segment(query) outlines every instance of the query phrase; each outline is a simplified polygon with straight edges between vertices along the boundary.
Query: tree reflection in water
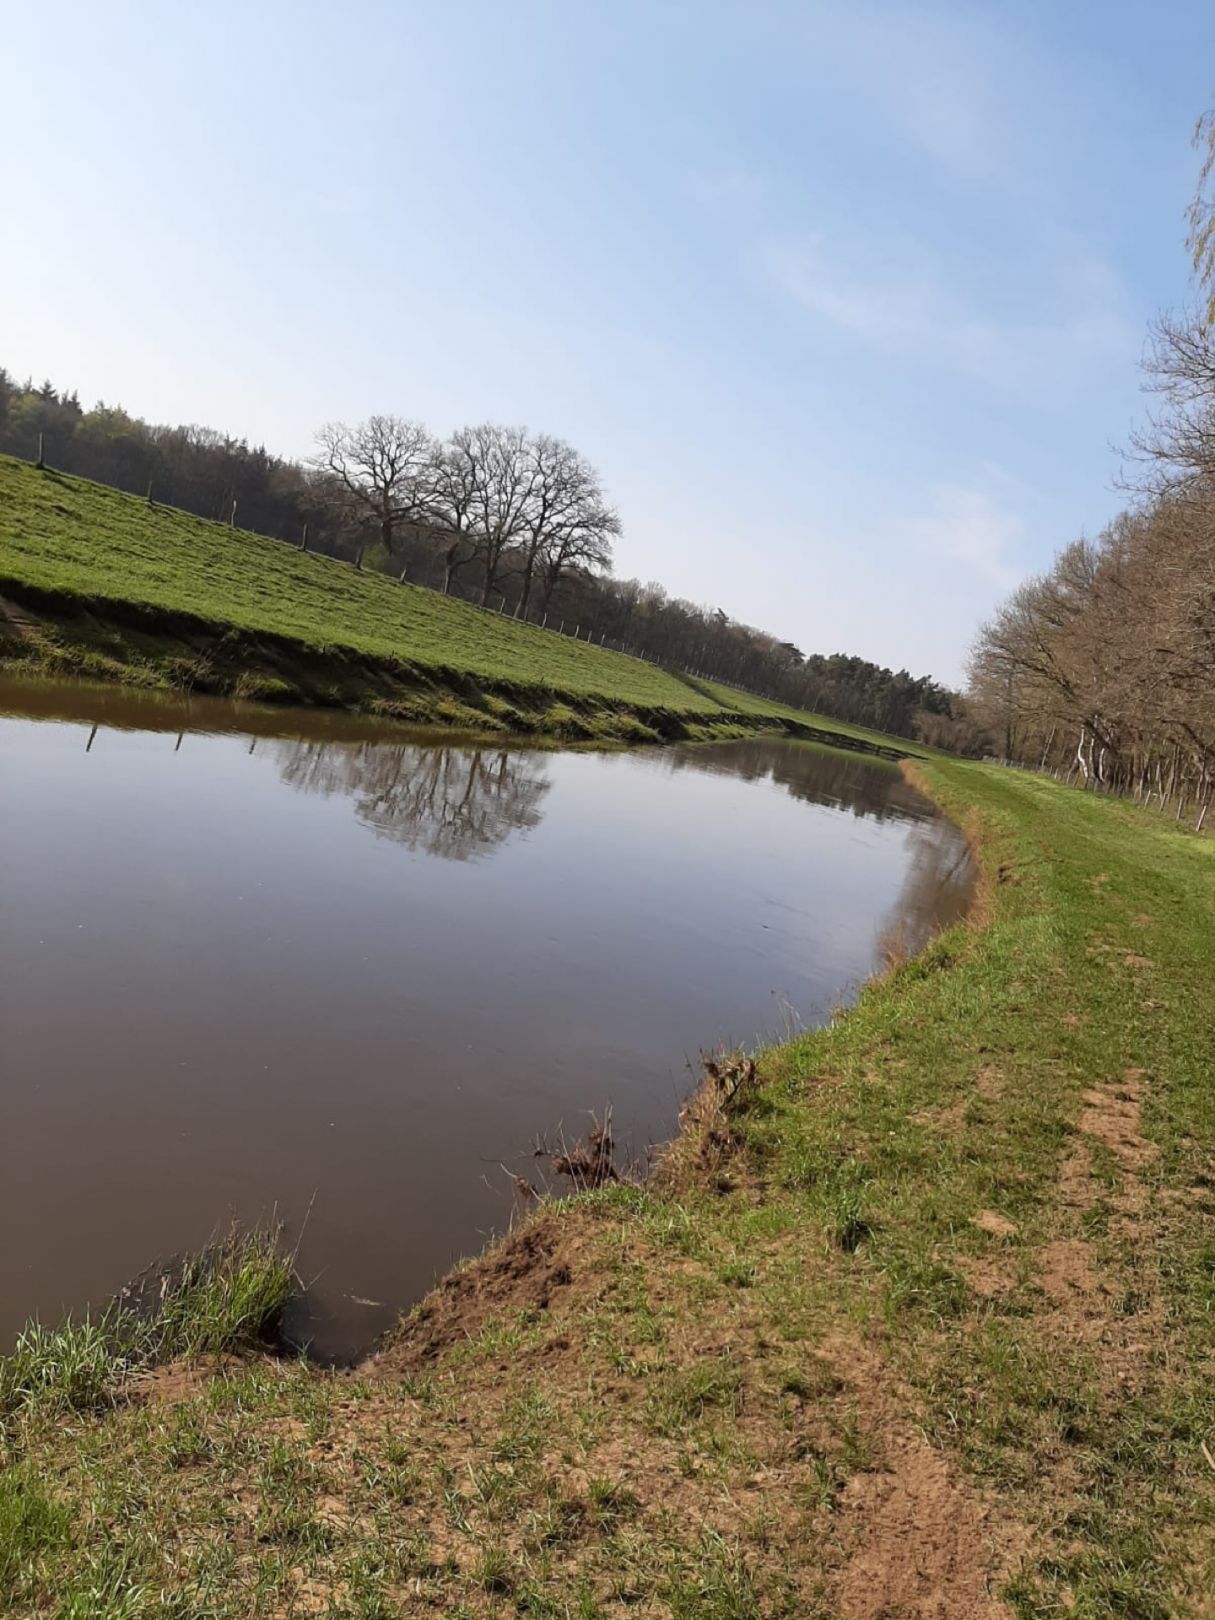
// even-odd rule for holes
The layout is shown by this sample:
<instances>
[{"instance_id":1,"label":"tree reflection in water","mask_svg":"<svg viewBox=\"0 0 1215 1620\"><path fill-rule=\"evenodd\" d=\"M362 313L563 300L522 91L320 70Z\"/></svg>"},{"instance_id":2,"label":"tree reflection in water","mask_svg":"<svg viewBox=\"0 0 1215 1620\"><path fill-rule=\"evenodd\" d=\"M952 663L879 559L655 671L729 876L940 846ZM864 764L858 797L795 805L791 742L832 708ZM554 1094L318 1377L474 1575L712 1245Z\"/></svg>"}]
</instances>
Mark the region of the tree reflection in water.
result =
<instances>
[{"instance_id":1,"label":"tree reflection in water","mask_svg":"<svg viewBox=\"0 0 1215 1620\"><path fill-rule=\"evenodd\" d=\"M674 748L665 757L671 770L690 769L754 781L769 779L783 787L797 800L850 810L854 815L878 820L926 820L935 815L932 805L903 779L896 764L873 756L763 738L690 748Z\"/></svg>"},{"instance_id":2,"label":"tree reflection in water","mask_svg":"<svg viewBox=\"0 0 1215 1620\"><path fill-rule=\"evenodd\" d=\"M856 817L907 823L909 862L899 896L877 933L877 967L893 966L917 953L936 932L961 920L971 909L976 873L970 848L962 834L940 816L931 802L907 782L894 764L864 755L756 739L698 749L675 749L666 756L672 770L691 769L756 781L770 779L801 801L849 810Z\"/></svg>"},{"instance_id":3,"label":"tree reflection in water","mask_svg":"<svg viewBox=\"0 0 1215 1620\"><path fill-rule=\"evenodd\" d=\"M908 829L909 862L899 895L878 932L877 967L895 967L920 951L934 934L959 922L971 911L978 869L966 837L931 811Z\"/></svg>"},{"instance_id":4,"label":"tree reflection in water","mask_svg":"<svg viewBox=\"0 0 1215 1620\"><path fill-rule=\"evenodd\" d=\"M377 834L426 853L460 861L483 855L504 844L513 833L537 827L543 816L543 801L552 785L545 754L534 751L307 738L271 741L284 783L307 793L353 797L357 818ZM876 821L935 821L934 807L902 778L895 765L869 757L763 739L649 751L638 757L672 772L693 771L751 781L771 780L800 801L842 809ZM932 885L925 864L948 857L939 838L919 840L908 881Z\"/></svg>"},{"instance_id":5,"label":"tree reflection in water","mask_svg":"<svg viewBox=\"0 0 1215 1620\"><path fill-rule=\"evenodd\" d=\"M302 791L327 796L340 793L354 798L357 818L377 834L424 853L463 861L483 855L507 841L514 833L537 827L542 817L541 804L551 785L544 756L540 753L472 748L292 740L273 744L284 783Z\"/></svg>"}]
</instances>

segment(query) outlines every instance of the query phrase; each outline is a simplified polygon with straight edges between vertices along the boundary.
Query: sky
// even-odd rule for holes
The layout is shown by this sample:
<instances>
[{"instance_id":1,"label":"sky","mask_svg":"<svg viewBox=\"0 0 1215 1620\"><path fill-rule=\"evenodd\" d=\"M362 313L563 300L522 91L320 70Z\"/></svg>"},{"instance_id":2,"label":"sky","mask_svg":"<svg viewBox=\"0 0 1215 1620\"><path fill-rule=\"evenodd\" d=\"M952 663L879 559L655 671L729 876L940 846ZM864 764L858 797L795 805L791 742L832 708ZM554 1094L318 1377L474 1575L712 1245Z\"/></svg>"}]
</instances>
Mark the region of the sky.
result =
<instances>
[{"instance_id":1,"label":"sky","mask_svg":"<svg viewBox=\"0 0 1215 1620\"><path fill-rule=\"evenodd\" d=\"M1138 371L1148 321L1189 296L1183 212L1198 173L1191 128L1215 90L1215 9L1205 0L1028 0L931 5L801 0L421 0L164 5L5 1L0 92L8 133L0 266L0 364L159 421L204 423L303 458L320 423L384 412L423 420L438 431L489 418L566 437L598 465L625 524L616 569L769 630L809 651L846 651L958 683L976 627L1014 585L1081 532L1094 533L1121 507L1120 452L1146 409Z\"/></svg>"}]
</instances>

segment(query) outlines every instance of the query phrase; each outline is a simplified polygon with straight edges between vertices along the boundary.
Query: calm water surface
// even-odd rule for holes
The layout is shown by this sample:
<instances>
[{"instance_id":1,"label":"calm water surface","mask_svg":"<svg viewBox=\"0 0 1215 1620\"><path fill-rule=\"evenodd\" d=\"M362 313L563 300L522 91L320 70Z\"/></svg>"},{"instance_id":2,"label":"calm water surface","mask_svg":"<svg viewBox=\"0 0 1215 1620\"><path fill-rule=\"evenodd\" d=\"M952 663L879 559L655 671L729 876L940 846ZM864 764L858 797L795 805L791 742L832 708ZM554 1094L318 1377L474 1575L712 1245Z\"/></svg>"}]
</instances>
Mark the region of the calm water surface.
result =
<instances>
[{"instance_id":1,"label":"calm water surface","mask_svg":"<svg viewBox=\"0 0 1215 1620\"><path fill-rule=\"evenodd\" d=\"M867 976L890 933L915 943L966 909L971 871L961 836L885 763L764 740L600 755L458 745L332 715L279 714L211 701L147 698L117 691L8 682L0 696L0 1339L35 1314L49 1320L105 1299L150 1261L200 1244L234 1212L249 1222L277 1212L291 1232L309 1213L299 1264L313 1284L296 1328L320 1353L341 1358L362 1348L442 1270L511 1218L513 1171L536 1176L530 1149L538 1134L579 1134L589 1110L613 1104L617 1136L637 1153L670 1135L700 1049L756 1041L820 1021Z\"/></svg>"}]
</instances>

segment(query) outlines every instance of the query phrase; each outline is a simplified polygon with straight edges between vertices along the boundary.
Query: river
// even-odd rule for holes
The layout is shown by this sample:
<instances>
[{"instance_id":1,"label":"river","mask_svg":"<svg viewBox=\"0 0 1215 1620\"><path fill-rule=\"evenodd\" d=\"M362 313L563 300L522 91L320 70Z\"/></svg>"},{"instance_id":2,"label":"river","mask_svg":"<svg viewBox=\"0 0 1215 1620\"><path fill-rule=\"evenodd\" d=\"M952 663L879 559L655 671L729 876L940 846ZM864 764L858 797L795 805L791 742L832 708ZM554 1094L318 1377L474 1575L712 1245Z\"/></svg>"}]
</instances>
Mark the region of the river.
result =
<instances>
[{"instance_id":1,"label":"river","mask_svg":"<svg viewBox=\"0 0 1215 1620\"><path fill-rule=\"evenodd\" d=\"M292 1329L324 1358L356 1355L441 1272L511 1219L515 1174L537 1180L536 1138L575 1137L609 1103L624 1158L669 1138L704 1048L769 1040L821 1022L870 974L891 939L913 948L968 906L972 872L962 836L887 762L769 739L619 752L556 752L419 735L341 715L0 679L0 1219L0 1340L34 1315L48 1321L104 1301L151 1260L198 1246L231 1218L284 1221L309 1287Z\"/></svg>"}]
</instances>

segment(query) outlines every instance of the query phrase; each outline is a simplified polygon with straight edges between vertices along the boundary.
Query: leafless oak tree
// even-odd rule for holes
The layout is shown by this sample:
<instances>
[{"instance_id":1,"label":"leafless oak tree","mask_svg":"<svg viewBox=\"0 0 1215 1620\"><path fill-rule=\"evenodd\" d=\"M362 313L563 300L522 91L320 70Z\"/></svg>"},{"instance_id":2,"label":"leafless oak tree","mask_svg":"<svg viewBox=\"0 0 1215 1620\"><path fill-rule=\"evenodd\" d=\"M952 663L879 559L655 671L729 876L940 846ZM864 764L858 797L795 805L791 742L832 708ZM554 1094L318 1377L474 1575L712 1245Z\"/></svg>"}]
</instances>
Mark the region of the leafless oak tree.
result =
<instances>
[{"instance_id":1,"label":"leafless oak tree","mask_svg":"<svg viewBox=\"0 0 1215 1620\"><path fill-rule=\"evenodd\" d=\"M334 487L363 528L373 528L390 558L394 555L401 526L424 519L428 515L435 459L434 440L427 429L419 423L388 415L375 415L352 427L340 422L327 424L316 433L318 452L312 464L331 478ZM355 563L361 565L361 545Z\"/></svg>"}]
</instances>

